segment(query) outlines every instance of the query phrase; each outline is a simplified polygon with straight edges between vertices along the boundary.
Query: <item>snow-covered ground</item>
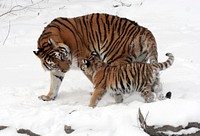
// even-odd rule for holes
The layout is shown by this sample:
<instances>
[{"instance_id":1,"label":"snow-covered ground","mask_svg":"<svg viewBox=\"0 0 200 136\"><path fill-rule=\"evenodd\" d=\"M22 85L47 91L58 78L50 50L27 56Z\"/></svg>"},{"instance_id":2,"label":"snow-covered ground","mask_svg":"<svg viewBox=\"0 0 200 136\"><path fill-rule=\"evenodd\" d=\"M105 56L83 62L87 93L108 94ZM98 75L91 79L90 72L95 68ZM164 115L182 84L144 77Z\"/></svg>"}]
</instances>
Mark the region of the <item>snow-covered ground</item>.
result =
<instances>
[{"instance_id":1,"label":"snow-covered ground","mask_svg":"<svg viewBox=\"0 0 200 136\"><path fill-rule=\"evenodd\" d=\"M70 125L75 131L68 135L77 136L149 136L139 127L138 116L139 107L144 115L149 112L146 122L150 125L187 125L188 122L200 122L200 53L200 15L199 0L156 0L152 1L148 0L100 0L41 0L0 0L0 125L10 126L8 128L0 131L0 136L13 136L20 135L15 130L21 128L28 129L43 136L58 136L67 135L64 131L64 125ZM175 62L172 67L161 73L161 77L164 92L172 91L172 99L145 104L137 93L129 97L121 104L115 104L114 99L107 95L102 99L98 106L94 109L88 107L92 85L86 77L82 74L80 70L72 70L67 73L60 89L58 97L55 101L45 102L38 99L37 97L48 92L50 81L49 72L44 72L37 57L31 52L37 49L37 40L43 29L50 21L59 16L68 17L78 16L95 12L108 13L131 19L136 21L141 25L150 29L155 36L158 44L159 61L166 61L165 52L172 52L175 57ZM197 130L191 129L186 132L192 132ZM10 10L11 12L3 15Z\"/></svg>"}]
</instances>

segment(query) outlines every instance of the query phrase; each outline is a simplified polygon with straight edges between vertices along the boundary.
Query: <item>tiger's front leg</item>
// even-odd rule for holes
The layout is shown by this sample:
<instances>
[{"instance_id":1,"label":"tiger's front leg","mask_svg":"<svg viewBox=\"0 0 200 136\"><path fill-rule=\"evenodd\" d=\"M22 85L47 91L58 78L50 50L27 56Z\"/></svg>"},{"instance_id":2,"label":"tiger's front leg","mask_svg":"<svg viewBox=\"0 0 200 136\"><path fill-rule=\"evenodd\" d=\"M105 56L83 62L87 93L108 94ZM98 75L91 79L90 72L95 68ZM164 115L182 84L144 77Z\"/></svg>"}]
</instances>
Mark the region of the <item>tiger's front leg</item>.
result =
<instances>
[{"instance_id":1,"label":"tiger's front leg","mask_svg":"<svg viewBox=\"0 0 200 136\"><path fill-rule=\"evenodd\" d=\"M51 70L50 75L51 79L50 84L50 90L47 95L42 95L38 97L40 99L44 101L48 101L53 100L56 98L58 92L63 79L64 79L64 75L66 75L62 72L57 71L53 72Z\"/></svg>"},{"instance_id":2,"label":"tiger's front leg","mask_svg":"<svg viewBox=\"0 0 200 136\"><path fill-rule=\"evenodd\" d=\"M106 90L102 88L96 88L94 91L90 100L90 102L89 106L94 108L98 103L98 101L100 101L102 97L106 92Z\"/></svg>"}]
</instances>

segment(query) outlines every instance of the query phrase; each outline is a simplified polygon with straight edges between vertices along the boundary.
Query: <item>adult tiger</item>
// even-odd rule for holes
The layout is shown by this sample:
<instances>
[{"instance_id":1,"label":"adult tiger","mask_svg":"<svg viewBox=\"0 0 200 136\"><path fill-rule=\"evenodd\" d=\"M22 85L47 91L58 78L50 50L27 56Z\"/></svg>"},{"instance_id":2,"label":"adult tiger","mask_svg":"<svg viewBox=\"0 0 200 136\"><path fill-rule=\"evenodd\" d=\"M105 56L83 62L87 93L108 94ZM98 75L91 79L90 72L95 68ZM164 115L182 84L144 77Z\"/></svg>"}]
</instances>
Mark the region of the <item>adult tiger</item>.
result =
<instances>
[{"instance_id":1,"label":"adult tiger","mask_svg":"<svg viewBox=\"0 0 200 136\"><path fill-rule=\"evenodd\" d=\"M143 63L139 62L123 63L122 64L118 63L118 65L111 65L104 63L99 59L98 55L94 54L90 55L90 56L83 59L83 64L81 64L81 70L85 73L91 75L93 84L94 86L94 92L91 97L89 106L94 107L95 107L98 102L106 92L111 90L114 96L116 102L118 103L123 101L123 94L129 94L133 92L133 91L137 91L140 92L142 97L144 98L145 102L153 102L157 96L160 101L164 98L160 90L156 90L159 88L160 84L157 84L156 77L156 75L158 72L166 69L172 65L174 61L174 57L171 53L167 53L166 56L168 56L168 60L162 63L154 62L156 63ZM166 96L171 95L171 92L168 92Z\"/></svg>"},{"instance_id":2,"label":"adult tiger","mask_svg":"<svg viewBox=\"0 0 200 136\"><path fill-rule=\"evenodd\" d=\"M93 51L97 52L99 54L101 61L110 64L114 63L115 61L124 57L128 55L133 57L133 61L146 62L148 59L151 62L157 62L157 48L155 39L152 33L148 29L138 25L136 22L123 18L116 16L105 14L101 14L97 13L73 18L58 18L54 19L51 23L47 25L38 40L38 51L33 52L41 59L43 67L50 71L51 77L50 90L47 95L43 95L39 97L43 100L52 100L56 97L63 78L65 73L70 69L70 64L72 60L74 66L79 67L81 60ZM62 56L62 58L65 58L65 54L60 49L66 50L64 52L69 52L68 47L71 52L72 56L71 61L67 56L64 62L62 59L52 59L55 58L60 58L57 56ZM57 52L49 56L50 49L52 53L53 52ZM91 76L87 75L90 80L91 80ZM52 45L56 45L53 48ZM58 52L58 48L61 52ZM62 67L61 65L66 65Z\"/></svg>"}]
</instances>

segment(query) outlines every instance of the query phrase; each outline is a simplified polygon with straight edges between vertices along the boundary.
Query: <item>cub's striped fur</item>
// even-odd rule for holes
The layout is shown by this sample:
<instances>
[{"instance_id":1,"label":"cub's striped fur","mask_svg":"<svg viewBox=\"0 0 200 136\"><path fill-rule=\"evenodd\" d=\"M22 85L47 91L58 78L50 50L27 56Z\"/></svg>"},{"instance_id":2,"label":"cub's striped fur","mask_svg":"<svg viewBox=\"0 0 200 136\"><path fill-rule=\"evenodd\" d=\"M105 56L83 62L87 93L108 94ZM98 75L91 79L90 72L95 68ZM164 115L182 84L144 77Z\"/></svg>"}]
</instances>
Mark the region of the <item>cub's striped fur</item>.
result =
<instances>
[{"instance_id":1,"label":"cub's striped fur","mask_svg":"<svg viewBox=\"0 0 200 136\"><path fill-rule=\"evenodd\" d=\"M92 80L94 85L94 92L90 101L90 106L93 107L97 104L97 100L100 99L107 90L112 90L113 93L115 97L116 102L122 102L123 100L123 94L130 93L134 91L136 91L141 92L141 96L145 99L146 102L151 102L154 100L154 96L153 92L157 93L156 89L159 84L156 84L156 73L165 69L166 69L171 66L174 60L174 56L170 53L167 53L166 56L169 56L168 60L162 63L145 63L135 62L124 64L119 64L115 66L110 66L109 64L103 63L101 62L97 56L92 55L89 57L84 59L81 68L83 72L92 76Z\"/></svg>"},{"instance_id":2,"label":"cub's striped fur","mask_svg":"<svg viewBox=\"0 0 200 136\"><path fill-rule=\"evenodd\" d=\"M99 55L101 61L108 64L113 64L119 59L125 58L124 59L125 62L137 61L140 62L147 62L148 60L151 62L157 62L157 56L158 58L157 50L156 41L152 33L148 29L143 27L139 25L135 22L128 19L106 14L101 14L97 13L73 18L56 18L49 24L45 28L38 40L38 51L34 52L40 59L44 68L50 71L51 75L51 81L50 90L48 95L42 95L40 98L44 100L51 100L55 98L58 92L61 82L64 77L65 72L67 72L70 68L71 63L77 67L80 67L81 60L94 51ZM53 59L61 55L64 59L64 48L69 48L72 54L72 58L65 61L61 59ZM126 59L126 56L131 56L131 59ZM52 42L55 43L56 46L52 47ZM90 80L91 80L91 76L87 75Z\"/></svg>"}]
</instances>

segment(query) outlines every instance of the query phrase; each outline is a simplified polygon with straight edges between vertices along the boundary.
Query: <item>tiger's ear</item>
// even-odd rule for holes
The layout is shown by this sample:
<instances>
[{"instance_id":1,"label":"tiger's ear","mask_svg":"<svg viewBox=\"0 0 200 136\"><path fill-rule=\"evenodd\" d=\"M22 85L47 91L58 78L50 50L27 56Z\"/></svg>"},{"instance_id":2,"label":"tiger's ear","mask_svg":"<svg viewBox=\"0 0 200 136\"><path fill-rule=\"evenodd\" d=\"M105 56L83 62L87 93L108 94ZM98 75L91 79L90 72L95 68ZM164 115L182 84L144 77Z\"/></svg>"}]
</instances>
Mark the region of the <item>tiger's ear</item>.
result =
<instances>
[{"instance_id":1,"label":"tiger's ear","mask_svg":"<svg viewBox=\"0 0 200 136\"><path fill-rule=\"evenodd\" d=\"M51 37L48 41L49 44L52 45L56 46L57 44Z\"/></svg>"},{"instance_id":2,"label":"tiger's ear","mask_svg":"<svg viewBox=\"0 0 200 136\"><path fill-rule=\"evenodd\" d=\"M33 51L33 52L37 57L38 55L38 51Z\"/></svg>"}]
</instances>

